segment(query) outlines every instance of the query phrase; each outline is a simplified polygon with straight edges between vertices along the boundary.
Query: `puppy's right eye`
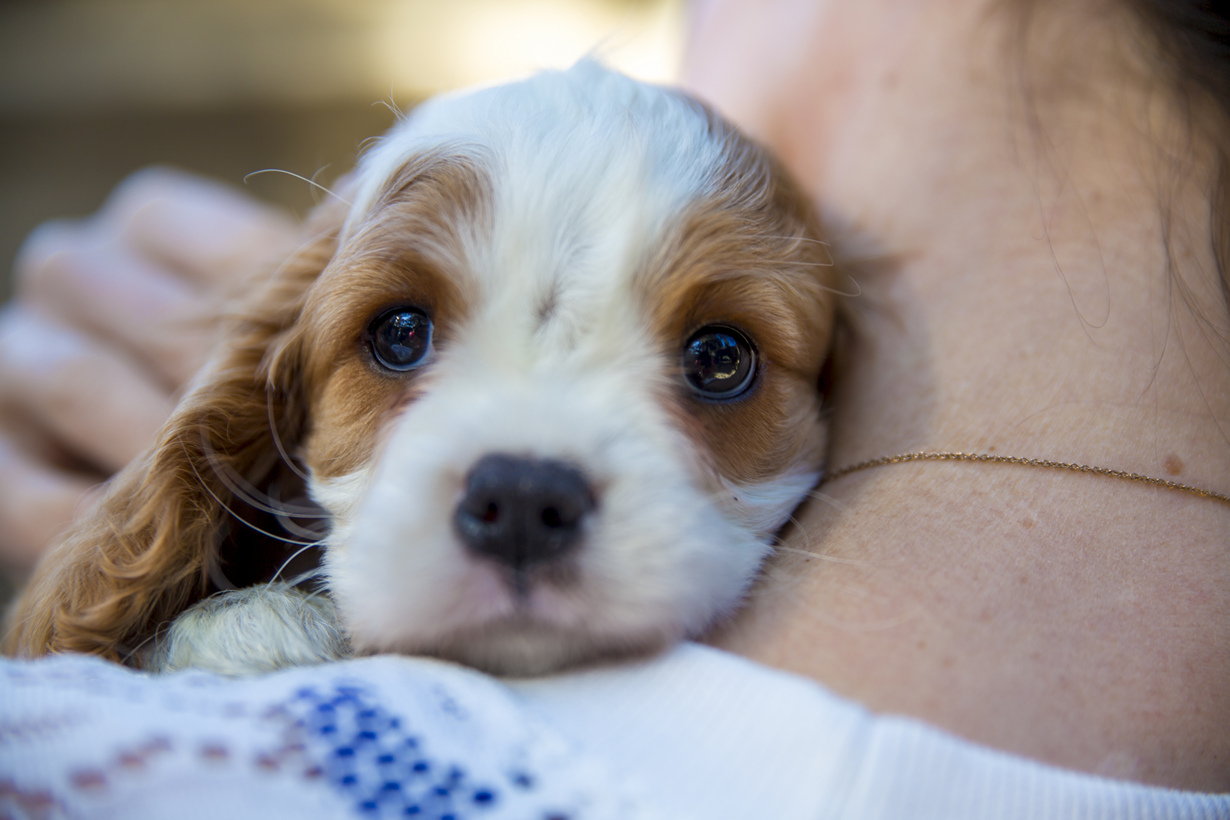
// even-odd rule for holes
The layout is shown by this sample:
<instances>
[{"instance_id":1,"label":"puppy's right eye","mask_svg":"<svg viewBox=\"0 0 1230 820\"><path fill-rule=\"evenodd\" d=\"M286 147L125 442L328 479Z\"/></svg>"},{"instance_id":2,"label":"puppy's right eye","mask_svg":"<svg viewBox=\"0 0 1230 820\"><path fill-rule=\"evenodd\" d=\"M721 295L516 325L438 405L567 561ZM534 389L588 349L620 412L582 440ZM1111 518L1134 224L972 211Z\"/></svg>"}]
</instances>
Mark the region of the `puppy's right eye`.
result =
<instances>
[{"instance_id":1,"label":"puppy's right eye","mask_svg":"<svg viewBox=\"0 0 1230 820\"><path fill-rule=\"evenodd\" d=\"M431 349L432 324L430 318L420 309L409 307L397 307L379 314L368 326L368 336L371 352L377 363L387 369L398 372L408 371L425 364Z\"/></svg>"}]
</instances>

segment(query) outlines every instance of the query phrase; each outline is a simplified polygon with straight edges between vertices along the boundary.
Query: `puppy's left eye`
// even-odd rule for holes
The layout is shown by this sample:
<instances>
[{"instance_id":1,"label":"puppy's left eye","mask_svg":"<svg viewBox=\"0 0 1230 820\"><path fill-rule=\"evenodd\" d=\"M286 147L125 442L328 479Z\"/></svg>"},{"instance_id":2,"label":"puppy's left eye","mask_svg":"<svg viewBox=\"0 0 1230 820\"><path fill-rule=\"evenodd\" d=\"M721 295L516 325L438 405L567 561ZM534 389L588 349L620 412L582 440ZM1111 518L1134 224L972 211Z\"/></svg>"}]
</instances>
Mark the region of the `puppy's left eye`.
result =
<instances>
[{"instance_id":1,"label":"puppy's left eye","mask_svg":"<svg viewBox=\"0 0 1230 820\"><path fill-rule=\"evenodd\" d=\"M729 400L744 394L751 386L756 370L756 351L749 339L737 329L723 325L704 326L691 336L684 347L682 364L685 378L694 391L708 399Z\"/></svg>"},{"instance_id":2,"label":"puppy's left eye","mask_svg":"<svg viewBox=\"0 0 1230 820\"><path fill-rule=\"evenodd\" d=\"M384 368L399 372L411 370L423 364L431 348L432 324L430 318L420 309L408 307L399 307L384 312L373 319L368 328L369 345L374 358Z\"/></svg>"}]
</instances>

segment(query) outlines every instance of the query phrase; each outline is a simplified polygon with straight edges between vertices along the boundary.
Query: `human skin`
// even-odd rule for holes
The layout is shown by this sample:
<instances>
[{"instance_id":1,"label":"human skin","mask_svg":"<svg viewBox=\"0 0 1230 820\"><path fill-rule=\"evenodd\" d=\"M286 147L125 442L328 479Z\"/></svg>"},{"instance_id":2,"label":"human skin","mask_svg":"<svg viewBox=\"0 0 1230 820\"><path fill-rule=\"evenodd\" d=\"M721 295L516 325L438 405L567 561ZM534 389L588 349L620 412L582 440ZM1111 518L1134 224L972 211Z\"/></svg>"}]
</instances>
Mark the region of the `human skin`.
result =
<instances>
[{"instance_id":1,"label":"human skin","mask_svg":"<svg viewBox=\"0 0 1230 820\"><path fill-rule=\"evenodd\" d=\"M1089 3L1039 3L1027 29L1008 4L983 0L712 0L696 4L684 83L779 152L801 179L834 235L870 258L852 268L863 293L849 300L852 330L833 400L829 464L835 468L880 456L917 451L963 451L1049 459L1114 468L1230 492L1230 360L1227 313L1211 252L1208 192L1211 173L1203 133L1192 134L1127 15ZM1201 790L1230 790L1230 505L1140 483L1021 466L925 462L878 467L827 483L797 515L797 525L741 615L711 639L717 645L821 682L877 711L910 714L978 742L1062 766L1155 784ZM1167 271L1164 236L1176 265Z\"/></svg>"},{"instance_id":2,"label":"human skin","mask_svg":"<svg viewBox=\"0 0 1230 820\"><path fill-rule=\"evenodd\" d=\"M246 275L289 249L298 231L285 216L221 185L166 169L151 168L133 175L115 190L98 214L82 221L47 223L26 239L14 268L17 297L0 311L0 568L23 573L66 526L91 489L145 450L174 405L176 394L206 359L226 294L241 288Z\"/></svg>"}]
</instances>

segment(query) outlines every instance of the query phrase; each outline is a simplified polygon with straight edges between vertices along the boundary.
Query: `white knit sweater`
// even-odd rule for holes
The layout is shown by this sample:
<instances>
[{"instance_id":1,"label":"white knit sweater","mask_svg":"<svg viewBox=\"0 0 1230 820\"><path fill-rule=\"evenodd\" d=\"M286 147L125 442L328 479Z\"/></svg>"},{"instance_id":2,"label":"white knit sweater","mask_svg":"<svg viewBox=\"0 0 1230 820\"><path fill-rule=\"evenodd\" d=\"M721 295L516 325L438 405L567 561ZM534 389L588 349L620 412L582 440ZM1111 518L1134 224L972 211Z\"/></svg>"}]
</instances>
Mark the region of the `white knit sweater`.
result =
<instances>
[{"instance_id":1,"label":"white knit sweater","mask_svg":"<svg viewBox=\"0 0 1230 820\"><path fill-rule=\"evenodd\" d=\"M1061 770L968 743L915 720L877 715L805 681L706 647L687 644L650 661L528 681L501 681L449 664L403 657L376 657L235 680L193 672L153 678L91 658L67 656L32 662L0 661L0 818L221 818L430 818L434 820L536 820L729 818L779 820L835 818L1230 818L1230 795L1200 795L1139 786Z\"/></svg>"}]
</instances>

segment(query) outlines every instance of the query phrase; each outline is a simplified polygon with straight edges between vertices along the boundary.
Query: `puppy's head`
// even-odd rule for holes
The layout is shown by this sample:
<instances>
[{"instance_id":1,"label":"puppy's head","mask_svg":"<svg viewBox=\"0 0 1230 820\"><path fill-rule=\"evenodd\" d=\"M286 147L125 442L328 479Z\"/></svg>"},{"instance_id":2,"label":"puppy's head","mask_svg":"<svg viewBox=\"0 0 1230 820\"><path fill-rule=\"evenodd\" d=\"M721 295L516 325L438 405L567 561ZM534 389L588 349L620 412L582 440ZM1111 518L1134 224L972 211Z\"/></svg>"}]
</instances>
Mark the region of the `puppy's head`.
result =
<instances>
[{"instance_id":1,"label":"puppy's head","mask_svg":"<svg viewBox=\"0 0 1230 820\"><path fill-rule=\"evenodd\" d=\"M355 171L322 267L281 290L295 289L239 364L232 346L189 399L205 405L220 373L249 382L250 417L266 416L266 386L272 391L275 421L308 468L310 494L331 518L325 562L329 588L357 649L441 655L498 672L532 674L596 656L648 649L701 630L739 601L778 529L818 476L825 444L818 383L832 329L831 265L800 193L771 158L703 107L676 92L647 87L588 63L513 85L428 102L386 136ZM235 413L226 436L208 433L210 470L220 457L241 473L256 462L262 434L235 435ZM198 449L186 419L180 448Z\"/></svg>"},{"instance_id":2,"label":"puppy's head","mask_svg":"<svg viewBox=\"0 0 1230 820\"><path fill-rule=\"evenodd\" d=\"M652 646L696 632L738 602L775 532L818 476L824 439L817 389L832 313L826 256L799 196L764 153L691 100L584 64L568 73L541 75L523 83L430 103L393 131L365 161L337 253L313 288L289 348L301 363L314 400L303 448L314 498L333 516L326 557L330 589L357 647L439 654L498 671L533 672L592 655Z\"/></svg>"}]
</instances>

